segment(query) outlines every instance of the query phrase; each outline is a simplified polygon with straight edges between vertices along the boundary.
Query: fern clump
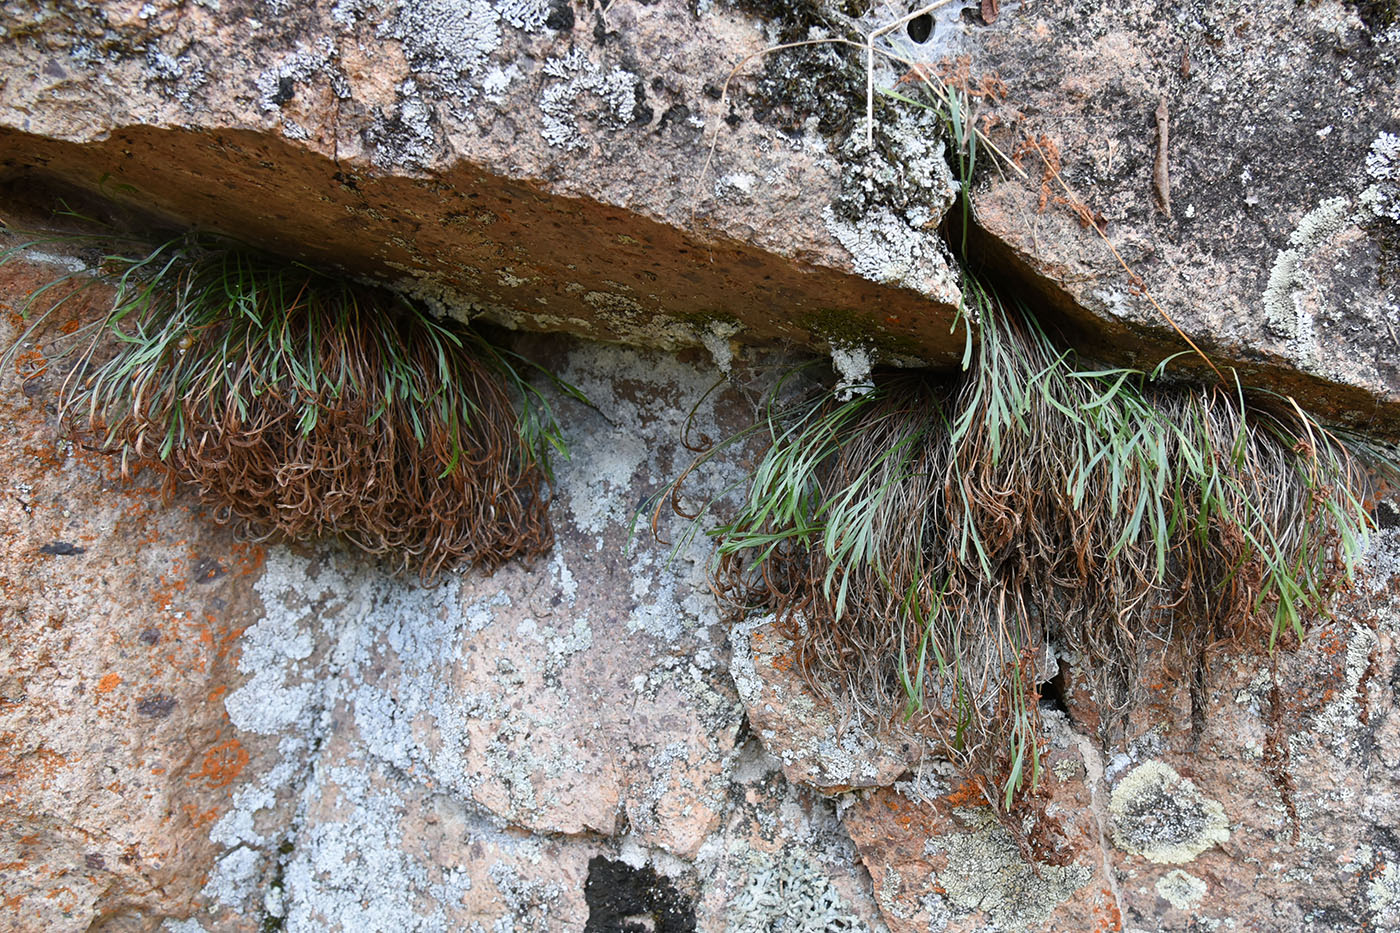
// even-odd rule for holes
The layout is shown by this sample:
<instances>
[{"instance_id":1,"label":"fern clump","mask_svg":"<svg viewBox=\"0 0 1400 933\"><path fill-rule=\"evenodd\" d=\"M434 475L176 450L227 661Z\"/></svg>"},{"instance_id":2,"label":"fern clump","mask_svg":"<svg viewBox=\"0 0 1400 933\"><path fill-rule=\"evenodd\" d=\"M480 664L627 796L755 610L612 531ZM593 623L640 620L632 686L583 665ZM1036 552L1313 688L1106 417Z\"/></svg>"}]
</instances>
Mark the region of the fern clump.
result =
<instances>
[{"instance_id":1,"label":"fern clump","mask_svg":"<svg viewBox=\"0 0 1400 933\"><path fill-rule=\"evenodd\" d=\"M233 523L249 537L341 538L431 580L445 569L469 564L492 567L514 556L540 554L553 542L547 511L548 452L565 448L545 397L522 374L529 364L464 325L436 318L400 296L209 238L185 236L143 252L104 256L97 276L65 276L83 282L77 289L56 280L29 297L27 342L66 301L91 288L106 286L111 296L101 316L47 335L45 366L60 373L59 412L71 425L94 435L102 449L120 457L124 477L141 466L164 471L168 491L181 482L191 484L219 521Z\"/></svg>"},{"instance_id":2,"label":"fern clump","mask_svg":"<svg viewBox=\"0 0 1400 933\"><path fill-rule=\"evenodd\" d=\"M736 515L710 532L717 540L716 587L744 607L762 606L787 621L801 667L815 684L877 714L902 707L923 717L953 755L981 774L1007 804L1040 779L1041 757L1037 683L1054 649L1076 654L1093 674L1100 702L1122 711L1130 704L1143 667L1173 647L1198 660L1215 644L1253 638L1270 645L1302 625L1350 575L1370 522L1362 500L1368 476L1339 437L1326 431L1289 400L1243 394L1237 386L1167 386L1155 375L1128 369L1087 370L1055 346L1026 312L1007 306L969 277L965 287L979 313L980 338L960 379L913 373L886 373L869 393L844 399L829 390L788 405L772 404L762 427L767 443Z\"/></svg>"}]
</instances>

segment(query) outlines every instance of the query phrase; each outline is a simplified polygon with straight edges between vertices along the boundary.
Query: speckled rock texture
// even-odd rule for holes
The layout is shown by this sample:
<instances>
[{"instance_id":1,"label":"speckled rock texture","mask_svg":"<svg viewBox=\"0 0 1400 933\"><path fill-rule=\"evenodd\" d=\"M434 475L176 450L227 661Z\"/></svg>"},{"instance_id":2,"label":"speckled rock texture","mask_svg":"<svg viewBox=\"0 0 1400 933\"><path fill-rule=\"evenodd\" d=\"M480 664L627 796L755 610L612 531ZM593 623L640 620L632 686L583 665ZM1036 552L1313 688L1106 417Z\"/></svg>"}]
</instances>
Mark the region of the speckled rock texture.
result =
<instances>
[{"instance_id":1,"label":"speckled rock texture","mask_svg":"<svg viewBox=\"0 0 1400 933\"><path fill-rule=\"evenodd\" d=\"M1003 5L1002 15L967 39L973 75L999 74L1009 91L981 116L991 138L1019 159L1032 181L985 176L974 195L980 250L1032 296L1060 310L1085 347L1138 366L1156 358L1168 325L1143 296L1148 292L1207 352L1238 366L1246 383L1263 383L1358 424L1382 420L1395 430L1394 402L1400 395L1400 109L1400 16L1394 3L1273 0L1248 4L1205 2L1030 2ZM1138 278L1127 275L1086 218L1095 219ZM1068 188L1046 174L1050 166L1026 144L1039 140Z\"/></svg>"},{"instance_id":2,"label":"speckled rock texture","mask_svg":"<svg viewBox=\"0 0 1400 933\"><path fill-rule=\"evenodd\" d=\"M112 465L55 422L53 374L0 374L0 931L35 931L724 931L1375 931L1400 928L1400 521L1388 506L1358 587L1299 644L1278 652L1223 647L1203 674L1170 657L1125 725L1099 706L1070 645L1046 715L1047 768L1036 807L999 820L983 786L966 780L905 722L842 708L801 676L773 619L726 619L706 580L707 543L664 510L655 542L634 514L704 443L754 422L764 386L794 358L774 340L831 351L839 379L858 381L874 357L945 364L962 354L958 282L940 226L956 195L947 149L925 114L881 103L873 154L862 147L865 73L859 52L811 45L756 61L725 91L728 70L765 46L890 23L906 6L530 0L0 2L0 218L40 218L57 200L197 224L394 283L449 313L575 336L521 334L520 347L583 389L596 408L558 400L572 448L551 504L558 544L547 558L423 588L333 545L240 544L181 497L163 503L148 479L121 484ZM1400 435L1400 13L1390 2L982 3L943 5L919 42L908 29L885 37L889 50L1007 88L979 100L977 122L1028 176L983 160L974 184L970 250L1070 342L1105 360L1147 365L1180 348L1147 294L1220 361L1334 419ZM14 334L17 297L70 267L73 258L32 252L0 269L0 339ZM738 474L716 471L690 494L722 493ZM1101 227L1134 272L1125 272L1087 220ZM875 77L889 87L904 69L881 63Z\"/></svg>"},{"instance_id":3,"label":"speckled rock texture","mask_svg":"<svg viewBox=\"0 0 1400 933\"><path fill-rule=\"evenodd\" d=\"M1122 731L1112 732L1069 651L1058 711L1046 711L1048 758L1039 807L999 821L981 785L968 781L897 719L874 721L833 704L795 671L782 630L767 618L726 625L703 578L704 542L673 548L629 532L636 504L691 457L680 441L691 407L690 437L716 436L750 420L759 376L779 368L770 356L656 352L534 337L527 349L587 392L597 410L559 401L576 443L553 503L559 542L550 557L426 589L335 547L242 546L181 502L163 505L149 484L121 485L108 464L54 424L52 375L6 379L3 767L0 773L5 867L0 929L222 931L624 930L638 916L658 930L1025 931L1257 929L1331 931L1393 928L1400 905L1400 757L1400 531L1379 531L1357 590L1296 649L1218 654L1194 705L1187 675L1170 660ZM55 268L38 262L5 265L5 296L53 276ZM677 542L685 523L663 511L662 537ZM731 478L719 473L691 492L718 493ZM724 362L731 382L706 396Z\"/></svg>"},{"instance_id":4,"label":"speckled rock texture","mask_svg":"<svg viewBox=\"0 0 1400 933\"><path fill-rule=\"evenodd\" d=\"M886 128L901 165L882 155L846 160L817 128L757 122L745 111L732 126L719 120L727 69L770 44L770 31L750 14L713 5L700 12L683 0L596 6L545 0L427 0L408 2L161 2L154 3L2 5L0 15L0 172L14 189L73 184L363 273L416 282L420 294L521 326L657 345L697 344L714 332L823 344L856 333L892 349L948 362L964 339L949 332L960 292L937 226L955 191L941 139L915 116ZM849 189L878 184L908 205L878 224L843 206ZM710 160L709 144L717 132L724 143Z\"/></svg>"}]
</instances>

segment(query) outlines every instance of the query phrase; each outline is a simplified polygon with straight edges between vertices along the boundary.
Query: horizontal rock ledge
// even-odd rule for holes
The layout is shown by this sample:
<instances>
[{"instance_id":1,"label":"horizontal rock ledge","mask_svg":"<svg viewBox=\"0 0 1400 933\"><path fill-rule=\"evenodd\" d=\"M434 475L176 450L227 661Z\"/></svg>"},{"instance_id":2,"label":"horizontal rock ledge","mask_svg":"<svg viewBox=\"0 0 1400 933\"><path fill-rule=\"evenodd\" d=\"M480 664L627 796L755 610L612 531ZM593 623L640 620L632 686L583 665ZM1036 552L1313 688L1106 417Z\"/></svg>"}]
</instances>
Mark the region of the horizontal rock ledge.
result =
<instances>
[{"instance_id":1,"label":"horizontal rock ledge","mask_svg":"<svg viewBox=\"0 0 1400 933\"><path fill-rule=\"evenodd\" d=\"M247 131L216 132L132 126L92 143L72 143L0 128L0 185L35 209L70 186L184 223L233 235L264 249L395 282L440 307L459 314L481 314L507 326L575 334L593 339L665 347L700 344L709 332L753 342L789 341L806 346L868 342L888 352L946 366L962 356L966 335L952 327L957 308L904 288L884 286L848 271L792 259L734 239L702 237L623 209L581 198L551 194L539 184L496 176L464 162L425 178L386 173L362 166L352 169L278 138Z\"/></svg>"},{"instance_id":2,"label":"horizontal rock ledge","mask_svg":"<svg viewBox=\"0 0 1400 933\"><path fill-rule=\"evenodd\" d=\"M614 206L549 193L542 185L493 175L467 163L427 179L350 169L278 138L247 131L211 132L135 126L93 143L71 143L0 128L0 187L10 208L54 206L73 187L135 210L155 211L173 221L228 233L269 250L400 284L440 308L530 330L561 331L600 340L671 348L702 343L711 335L757 344L784 341L823 351L833 344L868 342L890 357L946 368L958 364L966 343L955 307L897 285L883 285L841 269L799 261L737 240L712 240ZM1091 359L1146 368L1187 346L1164 320L1155 325L1093 313L1075 300L1074 292L1011 245L975 226L968 243L994 281L1027 299L1045 322ZM1286 357L1229 345L1207 333L1193 335L1221 369L1235 368L1244 384L1291 396L1325 419L1388 436L1400 436L1400 395L1384 386L1346 384L1296 369ZM1175 368L1207 382L1215 377L1195 355L1180 357Z\"/></svg>"}]
</instances>

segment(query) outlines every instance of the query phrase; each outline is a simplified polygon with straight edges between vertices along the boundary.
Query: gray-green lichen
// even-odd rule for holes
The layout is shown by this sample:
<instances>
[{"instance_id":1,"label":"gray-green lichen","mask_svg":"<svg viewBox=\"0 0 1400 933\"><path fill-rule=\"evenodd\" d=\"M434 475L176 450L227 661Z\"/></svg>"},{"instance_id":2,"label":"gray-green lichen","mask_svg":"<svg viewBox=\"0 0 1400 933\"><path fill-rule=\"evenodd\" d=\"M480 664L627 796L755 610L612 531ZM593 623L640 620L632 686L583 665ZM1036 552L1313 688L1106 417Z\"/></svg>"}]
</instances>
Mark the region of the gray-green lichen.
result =
<instances>
[{"instance_id":1,"label":"gray-green lichen","mask_svg":"<svg viewBox=\"0 0 1400 933\"><path fill-rule=\"evenodd\" d=\"M1366 889L1367 902L1371 912L1372 929L1400 929L1400 870L1392 863L1387 863L1377 871L1367 884Z\"/></svg>"},{"instance_id":2,"label":"gray-green lichen","mask_svg":"<svg viewBox=\"0 0 1400 933\"><path fill-rule=\"evenodd\" d=\"M1170 765L1150 759L1129 772L1114 787L1110 801L1110 833L1118 848L1157 863L1178 864L1189 862L1208 849L1229 839L1229 825L1220 802L1203 796L1191 781L1182 777Z\"/></svg>"},{"instance_id":3,"label":"gray-green lichen","mask_svg":"<svg viewBox=\"0 0 1400 933\"><path fill-rule=\"evenodd\" d=\"M1200 903L1207 891L1207 885L1205 881L1179 869L1174 869L1158 880L1155 885L1156 892L1178 910L1190 910Z\"/></svg>"},{"instance_id":4,"label":"gray-green lichen","mask_svg":"<svg viewBox=\"0 0 1400 933\"><path fill-rule=\"evenodd\" d=\"M749 933L753 931L798 931L802 933L870 933L870 928L859 916L852 914L828 876L793 847L788 847L776 854L755 851L750 854L746 883L729 905L725 933Z\"/></svg>"},{"instance_id":5,"label":"gray-green lichen","mask_svg":"<svg viewBox=\"0 0 1400 933\"><path fill-rule=\"evenodd\" d=\"M937 873L936 881L944 890L943 899L951 909L963 912L979 911L987 915L995 929L1016 933L1020 931L1043 930L1056 909L1091 879L1092 871L1081 864L1061 866L1027 863L1009 832L989 814L981 811L959 811L965 822L970 822L976 829L967 833L954 833L930 840L926 847L928 854L943 852L947 859L946 867Z\"/></svg>"},{"instance_id":6,"label":"gray-green lichen","mask_svg":"<svg viewBox=\"0 0 1400 933\"><path fill-rule=\"evenodd\" d=\"M856 272L878 283L903 285L945 303L956 303L960 294L951 258L937 229L959 190L947 161L945 145L936 119L931 114L896 110L874 133L875 146L867 148L864 134L853 133L840 150L841 186L838 196L824 213L827 229L850 254Z\"/></svg>"},{"instance_id":7,"label":"gray-green lichen","mask_svg":"<svg viewBox=\"0 0 1400 933\"><path fill-rule=\"evenodd\" d=\"M580 95L587 94L602 103L596 118L602 128L618 130L632 120L637 104L636 94L639 84L637 75L615 66L607 70L591 61L583 49L576 47L563 56L549 59L543 67L544 74L555 80L545 86L538 103L545 118L539 131L550 145L567 151L584 150L589 143L579 127Z\"/></svg>"}]
</instances>

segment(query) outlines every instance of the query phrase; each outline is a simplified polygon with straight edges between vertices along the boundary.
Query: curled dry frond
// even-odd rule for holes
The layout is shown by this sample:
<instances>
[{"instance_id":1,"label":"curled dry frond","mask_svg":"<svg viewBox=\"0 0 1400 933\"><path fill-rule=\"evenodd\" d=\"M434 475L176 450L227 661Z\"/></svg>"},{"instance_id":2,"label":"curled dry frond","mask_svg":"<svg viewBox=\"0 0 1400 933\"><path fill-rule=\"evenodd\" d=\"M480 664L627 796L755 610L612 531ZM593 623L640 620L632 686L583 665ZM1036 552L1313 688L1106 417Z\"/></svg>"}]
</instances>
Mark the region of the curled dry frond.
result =
<instances>
[{"instance_id":1,"label":"curled dry frond","mask_svg":"<svg viewBox=\"0 0 1400 933\"><path fill-rule=\"evenodd\" d=\"M1142 666L1173 643L1198 658L1215 643L1253 637L1270 644L1301 625L1349 575L1370 521L1360 499L1367 477L1343 444L1288 401L1262 406L1227 388L1162 387L1149 374L1131 370L1082 371L1022 312L1008 308L970 280L981 318L981 340L966 377L954 383L915 374L890 374L870 394L843 401L829 394L770 414L771 445L750 477L747 499L733 520L711 532L718 539L717 589L740 602L765 604L789 622L802 668L816 684L880 712L905 703L931 720L951 751L996 784L1006 802L1039 780L1040 759L1037 684L1051 644L1087 660L1101 698L1126 708Z\"/></svg>"},{"instance_id":2,"label":"curled dry frond","mask_svg":"<svg viewBox=\"0 0 1400 933\"><path fill-rule=\"evenodd\" d=\"M447 568L470 564L492 567L514 556L540 554L553 542L547 515L548 452L565 451L548 400L520 374L529 364L463 325L435 318L401 297L207 238L181 237L140 255L107 255L95 280L113 290L107 313L52 342L50 368L63 372L59 411L73 424L95 433L106 450L120 456L124 474L144 465L165 470L168 491L181 481L193 484L217 518L256 538L279 534L292 539L339 536L371 554L391 556L401 570L414 567L427 582ZM29 339L56 308L37 293L29 298Z\"/></svg>"}]
</instances>

